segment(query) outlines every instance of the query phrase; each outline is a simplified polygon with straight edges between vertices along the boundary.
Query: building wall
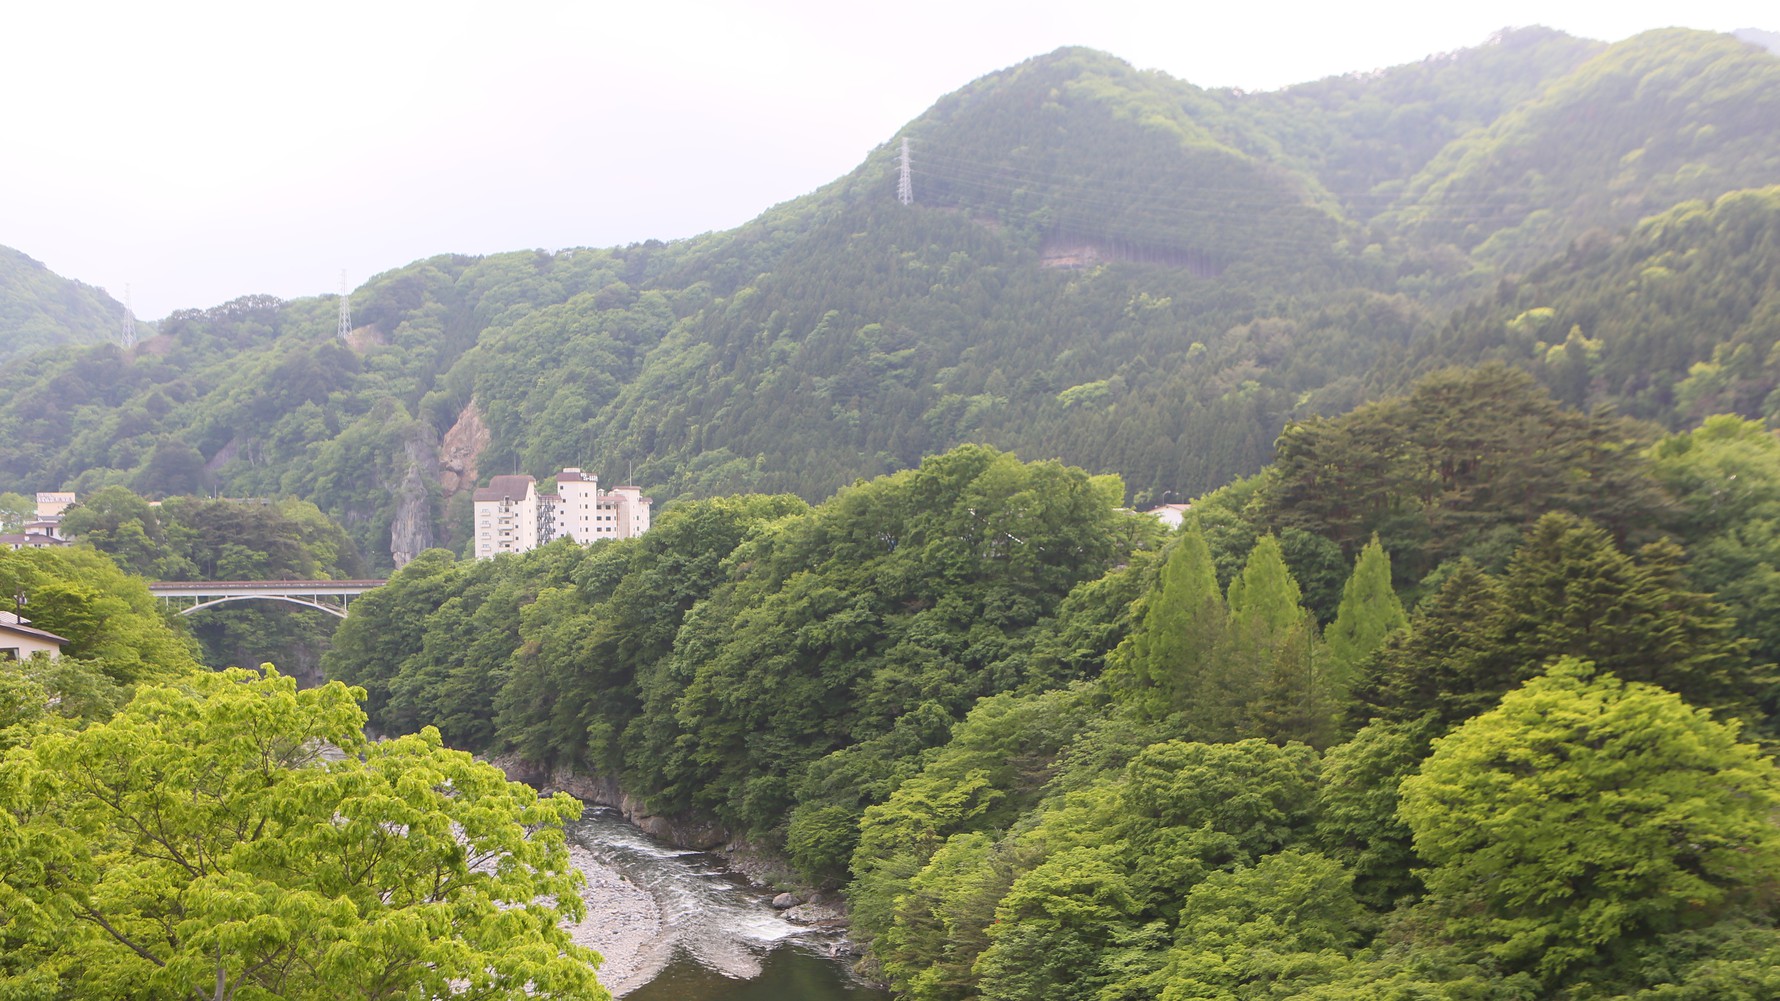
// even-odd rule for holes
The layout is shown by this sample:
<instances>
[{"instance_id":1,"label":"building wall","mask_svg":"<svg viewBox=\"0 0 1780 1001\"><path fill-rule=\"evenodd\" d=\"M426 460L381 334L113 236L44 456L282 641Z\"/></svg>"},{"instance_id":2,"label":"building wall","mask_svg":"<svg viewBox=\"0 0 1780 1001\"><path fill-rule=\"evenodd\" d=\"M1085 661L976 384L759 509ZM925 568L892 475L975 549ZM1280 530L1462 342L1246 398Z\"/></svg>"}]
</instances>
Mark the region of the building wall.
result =
<instances>
[{"instance_id":1,"label":"building wall","mask_svg":"<svg viewBox=\"0 0 1780 1001\"><path fill-rule=\"evenodd\" d=\"M481 560L502 552L523 552L565 536L583 545L602 539L634 538L646 532L650 525L651 499L643 497L639 488L625 485L610 492L599 490L597 478L571 466L558 473L556 495L540 495L528 476L525 497L499 500L478 500L474 502L475 557Z\"/></svg>"},{"instance_id":2,"label":"building wall","mask_svg":"<svg viewBox=\"0 0 1780 1001\"><path fill-rule=\"evenodd\" d=\"M51 660L59 657L60 644L27 634L15 632L0 624L0 660L20 660L29 659L34 653L45 652Z\"/></svg>"},{"instance_id":3,"label":"building wall","mask_svg":"<svg viewBox=\"0 0 1780 1001\"><path fill-rule=\"evenodd\" d=\"M519 552L530 546L522 548L521 507L525 505L524 497L508 500L475 502L476 558L486 558L501 552Z\"/></svg>"},{"instance_id":4,"label":"building wall","mask_svg":"<svg viewBox=\"0 0 1780 1001\"><path fill-rule=\"evenodd\" d=\"M560 533L570 537L579 543L586 544L600 537L597 533L599 492L596 477L568 478L567 473L581 474L580 469L566 469L558 476L558 491L562 501L562 510L559 516Z\"/></svg>"},{"instance_id":5,"label":"building wall","mask_svg":"<svg viewBox=\"0 0 1780 1001\"><path fill-rule=\"evenodd\" d=\"M76 502L77 497L74 492L37 492L36 497L36 518L41 521L57 521L64 510Z\"/></svg>"}]
</instances>

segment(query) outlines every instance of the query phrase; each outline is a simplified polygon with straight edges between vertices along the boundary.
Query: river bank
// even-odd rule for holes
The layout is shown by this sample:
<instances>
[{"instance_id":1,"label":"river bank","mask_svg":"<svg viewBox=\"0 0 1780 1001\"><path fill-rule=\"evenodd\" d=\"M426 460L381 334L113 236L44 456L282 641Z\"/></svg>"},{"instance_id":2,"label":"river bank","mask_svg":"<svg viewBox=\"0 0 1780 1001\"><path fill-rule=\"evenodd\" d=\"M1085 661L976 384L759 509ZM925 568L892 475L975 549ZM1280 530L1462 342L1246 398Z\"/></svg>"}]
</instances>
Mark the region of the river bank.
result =
<instances>
[{"instance_id":1,"label":"river bank","mask_svg":"<svg viewBox=\"0 0 1780 1001\"><path fill-rule=\"evenodd\" d=\"M564 792L593 807L613 811L641 835L673 847L683 854L704 854L721 863L722 870L746 884L749 892L772 903L770 913L798 938L801 947L850 965L863 951L852 941L846 899L837 891L821 891L799 878L783 855L733 836L723 827L694 818L665 816L649 812L641 799L626 792L614 780L558 769L548 770L509 756L492 761L512 780L526 782L545 794ZM601 857L571 838L571 858L587 879L583 894L590 917L570 929L576 942L599 951L605 958L599 978L616 997L654 979L673 958L676 936L671 927L675 915L663 913L660 887L641 886L609 857ZM757 957L718 956L713 966L732 976L747 977Z\"/></svg>"},{"instance_id":2,"label":"river bank","mask_svg":"<svg viewBox=\"0 0 1780 1001\"><path fill-rule=\"evenodd\" d=\"M785 997L805 1001L884 997L848 974L845 931L821 905L775 903L772 888L753 884L725 863L723 854L672 848L639 830L610 808L591 806L583 816L565 827L572 862L587 877L582 893L588 917L568 929L574 941L603 953L600 981L616 996L693 1001L739 1001L772 984L803 983ZM676 995L669 985L679 985L688 993Z\"/></svg>"},{"instance_id":3,"label":"river bank","mask_svg":"<svg viewBox=\"0 0 1780 1001\"><path fill-rule=\"evenodd\" d=\"M670 958L664 946L662 911L652 895L607 864L600 862L588 848L578 844L570 845L571 862L585 875L582 893L587 915L568 929L574 943L598 951L604 959L597 974L603 986L617 998L656 977Z\"/></svg>"}]
</instances>

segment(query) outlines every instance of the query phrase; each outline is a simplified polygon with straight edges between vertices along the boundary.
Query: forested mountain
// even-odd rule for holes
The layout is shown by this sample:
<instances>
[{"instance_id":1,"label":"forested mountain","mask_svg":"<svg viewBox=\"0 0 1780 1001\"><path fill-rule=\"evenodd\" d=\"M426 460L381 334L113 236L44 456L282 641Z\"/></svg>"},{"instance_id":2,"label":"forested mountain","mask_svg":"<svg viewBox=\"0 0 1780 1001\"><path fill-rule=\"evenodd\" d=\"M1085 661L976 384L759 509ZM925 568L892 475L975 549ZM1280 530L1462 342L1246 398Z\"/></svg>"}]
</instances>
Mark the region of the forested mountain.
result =
<instances>
[{"instance_id":1,"label":"forested mountain","mask_svg":"<svg viewBox=\"0 0 1780 1001\"><path fill-rule=\"evenodd\" d=\"M1441 331L1417 341L1402 359L1380 369L1386 381L1404 385L1414 374L1445 365L1494 360L1521 366L1538 376L1565 404L1585 410L1606 403L1626 414L1691 428L1710 414L1731 412L1773 420L1780 417L1780 251L1780 186L1729 194L1713 202L1687 202L1645 220L1622 238L1579 241L1565 254L1518 278L1501 281L1493 293L1456 312Z\"/></svg>"},{"instance_id":2,"label":"forested mountain","mask_svg":"<svg viewBox=\"0 0 1780 1001\"><path fill-rule=\"evenodd\" d=\"M1533 369L1569 402L1613 402L1678 427L1707 408L1761 416L1774 268L1762 265L1777 222L1760 195L1721 196L1780 183L1780 58L1734 37L1672 29L1608 45L1525 28L1421 63L1259 94L1202 89L1085 49L1065 49L991 74L948 96L908 125L914 204L899 204L894 136L849 175L734 230L663 245L423 260L379 276L351 295L358 328L345 344L333 338L335 301L252 298L168 316L155 336L128 353L112 345L37 355L0 373L0 479L21 488L125 486L149 496L206 492L307 498L342 524L375 564L399 563L435 544L462 548L469 487L495 473L580 465L644 484L659 500L763 489L818 499L860 476L890 472L968 440L1122 475L1133 503L1187 498L1263 466L1287 420L1343 412L1442 363L1494 357ZM1660 367L1645 365L1661 330L1620 330L1645 315L1610 301L1634 262L1647 259L1666 319L1724 298L1727 310L1662 343ZM1518 323L1512 348L1483 348L1472 323Z\"/></svg>"},{"instance_id":3,"label":"forested mountain","mask_svg":"<svg viewBox=\"0 0 1780 1001\"><path fill-rule=\"evenodd\" d=\"M0 246L0 362L36 351L115 340L121 332L126 309L101 290L55 275L39 262L12 248Z\"/></svg>"}]
</instances>

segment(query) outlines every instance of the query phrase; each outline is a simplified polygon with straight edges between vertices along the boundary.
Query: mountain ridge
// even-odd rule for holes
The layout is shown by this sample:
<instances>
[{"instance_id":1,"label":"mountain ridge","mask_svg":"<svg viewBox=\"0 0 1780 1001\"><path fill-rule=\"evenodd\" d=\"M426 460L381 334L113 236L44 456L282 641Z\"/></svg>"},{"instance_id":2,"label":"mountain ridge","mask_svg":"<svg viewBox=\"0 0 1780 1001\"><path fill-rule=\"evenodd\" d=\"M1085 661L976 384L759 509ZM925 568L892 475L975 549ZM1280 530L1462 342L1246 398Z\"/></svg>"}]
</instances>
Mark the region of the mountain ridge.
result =
<instances>
[{"instance_id":1,"label":"mountain ridge","mask_svg":"<svg viewBox=\"0 0 1780 1001\"><path fill-rule=\"evenodd\" d=\"M350 295L359 331L348 345L333 339L336 300L250 298L169 316L152 352L101 347L22 362L0 378L0 433L19 447L0 461L0 477L87 489L118 482L146 493L205 491L307 497L341 521L368 554L462 544L467 493L438 467L439 442L474 405L488 434L479 473L584 466L643 481L660 500L764 489L819 498L857 478L913 466L921 457L969 440L1123 475L1132 503L1186 498L1261 467L1286 420L1347 410L1380 390L1385 370L1530 261L1561 260L1583 237L1605 247L1636 236L1617 218L1649 200L1752 180L1780 184L1780 143L1740 126L1767 113L1776 61L1731 37L1672 30L1606 46L1543 29L1518 29L1477 48L1371 74L1338 77L1264 94L1206 90L1084 48L1065 48L989 74L942 98L904 129L913 151L914 205L898 204L895 136L838 179L732 230L630 247L429 258L380 274ZM1631 165L1638 187L1602 215L1578 198L1612 156L1547 164L1545 181L1519 190L1524 216L1500 205L1454 232L1458 195L1427 182L1443 162L1474 186L1500 173L1505 137L1551 133L1541 121L1580 102L1601 109L1611 148L1655 149ZM1723 134L1675 154L1636 126L1644 109L1685 108L1710 106ZM1712 344L1702 344L1686 363L1711 363ZM1591 398L1612 403L1618 387L1600 386Z\"/></svg>"}]
</instances>

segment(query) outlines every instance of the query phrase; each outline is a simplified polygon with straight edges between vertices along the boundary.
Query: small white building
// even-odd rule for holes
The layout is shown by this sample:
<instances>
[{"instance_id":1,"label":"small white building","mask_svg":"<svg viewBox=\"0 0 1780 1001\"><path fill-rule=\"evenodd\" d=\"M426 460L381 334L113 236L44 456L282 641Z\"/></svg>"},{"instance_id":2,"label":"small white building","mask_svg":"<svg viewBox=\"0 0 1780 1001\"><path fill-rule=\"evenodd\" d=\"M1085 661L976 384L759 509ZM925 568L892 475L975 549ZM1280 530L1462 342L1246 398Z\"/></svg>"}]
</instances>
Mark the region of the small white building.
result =
<instances>
[{"instance_id":1,"label":"small white building","mask_svg":"<svg viewBox=\"0 0 1780 1001\"><path fill-rule=\"evenodd\" d=\"M1176 504L1164 504L1150 509L1144 512L1156 518L1171 530L1180 528L1191 505L1182 503Z\"/></svg>"},{"instance_id":2,"label":"small white building","mask_svg":"<svg viewBox=\"0 0 1780 1001\"><path fill-rule=\"evenodd\" d=\"M644 497L637 486L623 485L608 491L599 489L597 477L571 466L557 473L557 494L539 494L536 482L528 475L494 476L487 487L479 488L473 495L474 556L480 560L504 552L524 552L563 537L585 544L601 539L620 539L638 537L650 528L652 498Z\"/></svg>"},{"instance_id":3,"label":"small white building","mask_svg":"<svg viewBox=\"0 0 1780 1001\"><path fill-rule=\"evenodd\" d=\"M30 627L29 620L10 612L0 612L0 661L8 660L17 661L29 659L33 654L42 653L52 660L59 657L61 648L68 642L65 638L49 632Z\"/></svg>"},{"instance_id":4,"label":"small white building","mask_svg":"<svg viewBox=\"0 0 1780 1001\"><path fill-rule=\"evenodd\" d=\"M57 491L53 492L37 492L35 510L37 522L54 524L59 523L62 514L77 501L77 496L74 492Z\"/></svg>"}]
</instances>

